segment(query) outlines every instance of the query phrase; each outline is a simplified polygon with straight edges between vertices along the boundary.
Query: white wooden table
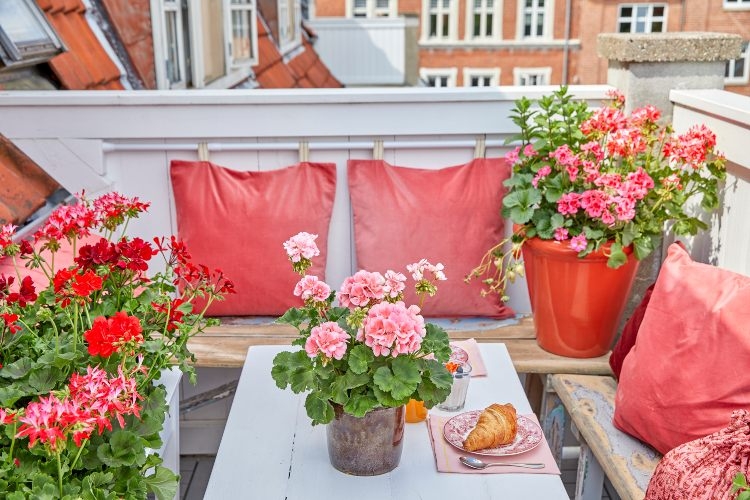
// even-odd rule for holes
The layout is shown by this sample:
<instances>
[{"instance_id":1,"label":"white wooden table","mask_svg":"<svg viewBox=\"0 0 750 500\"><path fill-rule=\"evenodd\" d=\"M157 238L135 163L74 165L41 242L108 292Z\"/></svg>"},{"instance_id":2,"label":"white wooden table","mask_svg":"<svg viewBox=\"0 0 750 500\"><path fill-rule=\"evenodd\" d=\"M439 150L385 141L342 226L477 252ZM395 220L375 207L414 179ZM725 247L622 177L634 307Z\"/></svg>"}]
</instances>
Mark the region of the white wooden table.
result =
<instances>
[{"instance_id":1,"label":"white wooden table","mask_svg":"<svg viewBox=\"0 0 750 500\"><path fill-rule=\"evenodd\" d=\"M399 466L392 472L380 476L362 477L349 476L334 469L328 459L325 426L311 426L304 407L304 396L278 389L270 375L273 357L288 346L256 346L249 349L204 499L209 500L240 499L278 500L355 499L359 500L464 499L480 500L497 499L509 500L524 499L569 499L559 475L511 473L493 474L471 474L437 473L426 423L406 424L403 452ZM520 414L532 412L504 344L479 344L489 376L472 378L465 410L483 408L494 402L511 402ZM452 415L438 410L430 410L439 414Z\"/></svg>"}]
</instances>

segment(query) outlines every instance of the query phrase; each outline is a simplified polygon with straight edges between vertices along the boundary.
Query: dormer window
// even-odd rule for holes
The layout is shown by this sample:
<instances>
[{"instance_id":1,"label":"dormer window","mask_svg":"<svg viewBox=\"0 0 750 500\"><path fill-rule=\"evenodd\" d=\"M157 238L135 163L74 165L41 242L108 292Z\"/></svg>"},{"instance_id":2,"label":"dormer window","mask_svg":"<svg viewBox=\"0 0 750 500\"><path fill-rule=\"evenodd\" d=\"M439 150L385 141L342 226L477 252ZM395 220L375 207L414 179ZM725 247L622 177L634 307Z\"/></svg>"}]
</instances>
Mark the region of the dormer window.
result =
<instances>
[{"instance_id":1,"label":"dormer window","mask_svg":"<svg viewBox=\"0 0 750 500\"><path fill-rule=\"evenodd\" d=\"M6 67L26 66L40 63L49 60L63 50L62 44L43 14L32 0L1 0L0 5L0 58Z\"/></svg>"}]
</instances>

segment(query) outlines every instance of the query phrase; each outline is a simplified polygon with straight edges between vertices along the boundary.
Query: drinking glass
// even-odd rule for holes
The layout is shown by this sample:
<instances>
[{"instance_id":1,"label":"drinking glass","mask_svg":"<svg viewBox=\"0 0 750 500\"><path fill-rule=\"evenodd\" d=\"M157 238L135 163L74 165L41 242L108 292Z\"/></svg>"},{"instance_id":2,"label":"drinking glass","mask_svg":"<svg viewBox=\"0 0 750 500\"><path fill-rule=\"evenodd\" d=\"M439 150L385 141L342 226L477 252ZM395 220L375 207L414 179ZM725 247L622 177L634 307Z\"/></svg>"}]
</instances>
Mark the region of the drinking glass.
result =
<instances>
[{"instance_id":1,"label":"drinking glass","mask_svg":"<svg viewBox=\"0 0 750 500\"><path fill-rule=\"evenodd\" d=\"M460 363L453 374L453 381L451 391L447 399L436 406L439 409L447 411L458 411L464 408L467 393L471 374L472 366L468 363Z\"/></svg>"}]
</instances>

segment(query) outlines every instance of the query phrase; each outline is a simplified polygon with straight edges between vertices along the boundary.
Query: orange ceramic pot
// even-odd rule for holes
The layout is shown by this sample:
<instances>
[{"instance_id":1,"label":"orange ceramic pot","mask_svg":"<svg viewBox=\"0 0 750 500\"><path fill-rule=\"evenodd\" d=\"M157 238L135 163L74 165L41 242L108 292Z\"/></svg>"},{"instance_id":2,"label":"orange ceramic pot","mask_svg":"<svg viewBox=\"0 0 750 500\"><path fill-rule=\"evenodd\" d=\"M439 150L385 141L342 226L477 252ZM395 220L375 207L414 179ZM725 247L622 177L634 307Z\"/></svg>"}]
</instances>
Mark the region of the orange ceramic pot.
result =
<instances>
[{"instance_id":1,"label":"orange ceramic pot","mask_svg":"<svg viewBox=\"0 0 750 500\"><path fill-rule=\"evenodd\" d=\"M583 258L579 258L576 252L570 249L567 243L533 238L526 241L522 248L527 282L538 343L542 348L552 353L568 357L583 358L597 357L606 353L611 347L635 277L639 262L632 254L632 248L624 249L628 257L627 263L615 270L607 266L608 246Z\"/></svg>"}]
</instances>

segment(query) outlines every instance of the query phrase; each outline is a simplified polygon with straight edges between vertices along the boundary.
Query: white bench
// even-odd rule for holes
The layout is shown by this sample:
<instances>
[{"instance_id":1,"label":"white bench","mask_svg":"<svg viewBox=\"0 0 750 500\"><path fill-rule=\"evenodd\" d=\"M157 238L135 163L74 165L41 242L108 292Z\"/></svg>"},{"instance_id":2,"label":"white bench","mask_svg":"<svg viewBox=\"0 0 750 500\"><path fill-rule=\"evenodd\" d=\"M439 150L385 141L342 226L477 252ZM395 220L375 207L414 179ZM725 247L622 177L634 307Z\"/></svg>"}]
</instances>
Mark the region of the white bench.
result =
<instances>
[{"instance_id":1,"label":"white bench","mask_svg":"<svg viewBox=\"0 0 750 500\"><path fill-rule=\"evenodd\" d=\"M612 423L615 393L617 384L613 377L606 376L560 374L550 376L550 389L555 392L548 393L545 402L548 418L553 420L565 410L570 415L574 432L580 443L580 449L575 499L601 499L603 482L605 475L623 500L640 500L644 498L648 484L661 455L649 446L615 428ZM553 436L548 438L551 448L554 442L561 442L563 429L559 426L552 426Z\"/></svg>"}]
</instances>

